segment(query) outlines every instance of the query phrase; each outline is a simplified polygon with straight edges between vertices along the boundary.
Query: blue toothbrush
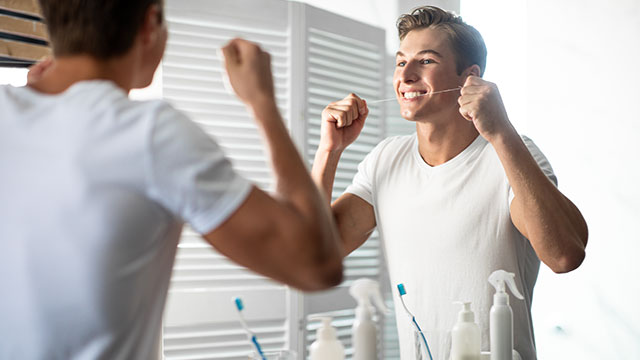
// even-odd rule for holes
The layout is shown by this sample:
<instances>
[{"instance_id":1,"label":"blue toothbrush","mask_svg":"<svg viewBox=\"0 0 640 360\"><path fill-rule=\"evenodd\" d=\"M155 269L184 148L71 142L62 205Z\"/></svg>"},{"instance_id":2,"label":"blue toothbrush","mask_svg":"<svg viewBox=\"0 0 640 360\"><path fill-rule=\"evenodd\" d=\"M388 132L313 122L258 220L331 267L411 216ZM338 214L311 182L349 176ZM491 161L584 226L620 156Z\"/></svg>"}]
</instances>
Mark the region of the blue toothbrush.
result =
<instances>
[{"instance_id":1,"label":"blue toothbrush","mask_svg":"<svg viewBox=\"0 0 640 360\"><path fill-rule=\"evenodd\" d=\"M255 348L256 352L260 356L262 360L267 360L263 352L259 343L258 343L256 335L250 330L246 322L242 313L244 306L241 298L237 297L234 299L234 303L238 311L239 318L242 325L246 333L249 340Z\"/></svg>"},{"instance_id":2,"label":"blue toothbrush","mask_svg":"<svg viewBox=\"0 0 640 360\"><path fill-rule=\"evenodd\" d=\"M401 283L397 285L397 286L399 293L401 302L406 312L419 333L428 353L430 360L433 360L426 338L417 322L415 317L408 309L403 299L403 296L406 295L406 291L404 285Z\"/></svg>"}]
</instances>

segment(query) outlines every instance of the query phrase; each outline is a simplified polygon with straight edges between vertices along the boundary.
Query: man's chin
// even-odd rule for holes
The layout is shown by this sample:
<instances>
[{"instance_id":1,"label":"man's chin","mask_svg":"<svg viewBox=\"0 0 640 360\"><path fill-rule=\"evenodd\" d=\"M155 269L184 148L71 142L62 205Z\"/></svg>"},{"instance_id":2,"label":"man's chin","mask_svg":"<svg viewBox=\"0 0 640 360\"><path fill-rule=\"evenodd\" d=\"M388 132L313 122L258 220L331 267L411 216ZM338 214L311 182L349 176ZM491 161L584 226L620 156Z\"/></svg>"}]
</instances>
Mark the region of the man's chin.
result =
<instances>
[{"instance_id":1,"label":"man's chin","mask_svg":"<svg viewBox=\"0 0 640 360\"><path fill-rule=\"evenodd\" d=\"M408 121L415 122L416 120L416 115L417 115L415 110L404 108L406 109L402 109L401 107L401 117L406 120Z\"/></svg>"}]
</instances>

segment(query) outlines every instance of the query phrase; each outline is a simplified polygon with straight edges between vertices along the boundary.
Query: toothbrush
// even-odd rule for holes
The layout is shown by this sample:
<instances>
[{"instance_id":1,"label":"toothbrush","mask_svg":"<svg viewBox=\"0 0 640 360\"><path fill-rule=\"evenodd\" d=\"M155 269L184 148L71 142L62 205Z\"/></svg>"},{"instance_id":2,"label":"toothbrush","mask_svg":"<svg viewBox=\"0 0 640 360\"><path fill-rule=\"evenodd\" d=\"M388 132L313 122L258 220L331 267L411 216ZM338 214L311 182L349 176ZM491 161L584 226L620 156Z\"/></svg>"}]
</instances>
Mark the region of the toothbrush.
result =
<instances>
[{"instance_id":1,"label":"toothbrush","mask_svg":"<svg viewBox=\"0 0 640 360\"><path fill-rule=\"evenodd\" d=\"M256 352L260 356L262 360L267 360L258 342L255 334L249 328L246 322L242 313L244 306L241 298L237 297L234 299L234 303L238 311L239 319L246 333L249 340L255 348Z\"/></svg>"},{"instance_id":2,"label":"toothbrush","mask_svg":"<svg viewBox=\"0 0 640 360\"><path fill-rule=\"evenodd\" d=\"M401 283L397 285L399 293L401 302L406 312L419 333L428 353L430 360L433 360L426 338L423 333L414 316L408 309L404 301L403 296L406 295L406 291L404 285Z\"/></svg>"}]
</instances>

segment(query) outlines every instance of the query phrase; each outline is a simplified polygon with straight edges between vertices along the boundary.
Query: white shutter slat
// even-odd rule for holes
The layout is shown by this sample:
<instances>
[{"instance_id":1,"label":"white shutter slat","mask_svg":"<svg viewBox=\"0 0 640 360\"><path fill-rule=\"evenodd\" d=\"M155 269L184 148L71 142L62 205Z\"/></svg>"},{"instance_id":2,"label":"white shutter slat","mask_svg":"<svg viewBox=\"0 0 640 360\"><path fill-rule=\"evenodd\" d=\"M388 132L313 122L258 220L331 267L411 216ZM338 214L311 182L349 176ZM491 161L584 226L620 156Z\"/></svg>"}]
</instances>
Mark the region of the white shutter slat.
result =
<instances>
[{"instance_id":1,"label":"white shutter slat","mask_svg":"<svg viewBox=\"0 0 640 360\"><path fill-rule=\"evenodd\" d=\"M247 341L246 334L237 322L218 322L216 323L185 327L176 326L166 327L164 335L165 341L164 351L167 358L188 360L213 359L231 359L246 360L248 355L254 351ZM259 338L262 347L266 351L282 349L284 345L283 340L287 324L281 319L272 319L274 320L248 321L249 325Z\"/></svg>"}]
</instances>

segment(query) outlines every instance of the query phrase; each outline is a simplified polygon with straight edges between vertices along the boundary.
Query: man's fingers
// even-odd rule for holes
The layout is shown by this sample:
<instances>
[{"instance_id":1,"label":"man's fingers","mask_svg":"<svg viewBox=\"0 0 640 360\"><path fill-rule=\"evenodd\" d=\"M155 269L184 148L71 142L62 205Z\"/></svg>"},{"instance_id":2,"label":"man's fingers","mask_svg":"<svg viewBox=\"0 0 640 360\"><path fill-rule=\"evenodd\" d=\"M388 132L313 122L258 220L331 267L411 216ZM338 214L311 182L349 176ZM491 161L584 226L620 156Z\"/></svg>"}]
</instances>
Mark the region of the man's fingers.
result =
<instances>
[{"instance_id":1,"label":"man's fingers","mask_svg":"<svg viewBox=\"0 0 640 360\"><path fill-rule=\"evenodd\" d=\"M364 119L368 113L368 109L365 101L356 95L352 93L343 99L332 103L327 106L323 112L327 121L335 123L337 128L350 127L355 120Z\"/></svg>"},{"instance_id":2,"label":"man's fingers","mask_svg":"<svg viewBox=\"0 0 640 360\"><path fill-rule=\"evenodd\" d=\"M459 109L460 114L467 120L469 121L473 121L473 116L474 116L468 106L461 106Z\"/></svg>"},{"instance_id":3,"label":"man's fingers","mask_svg":"<svg viewBox=\"0 0 640 360\"><path fill-rule=\"evenodd\" d=\"M234 38L223 48L223 52L226 57L228 55L225 49L229 49L229 54L236 63L243 63L245 59L256 57L264 57L268 60L270 58L268 53L264 52L259 45L250 41L240 38Z\"/></svg>"},{"instance_id":4,"label":"man's fingers","mask_svg":"<svg viewBox=\"0 0 640 360\"><path fill-rule=\"evenodd\" d=\"M354 119L352 113L352 108L338 105L336 106L331 106L325 109L325 113L327 114L327 121L331 122L335 122L337 128L347 127L351 125Z\"/></svg>"},{"instance_id":5,"label":"man's fingers","mask_svg":"<svg viewBox=\"0 0 640 360\"><path fill-rule=\"evenodd\" d=\"M240 59L238 46L236 40L239 39L235 39L231 41L221 49L222 53L223 60L226 66L233 66L239 63Z\"/></svg>"},{"instance_id":6,"label":"man's fingers","mask_svg":"<svg viewBox=\"0 0 640 360\"><path fill-rule=\"evenodd\" d=\"M464 106L468 104L473 102L478 101L481 95L479 94L467 94L459 97L458 96L458 100L457 100L460 106Z\"/></svg>"},{"instance_id":7,"label":"man's fingers","mask_svg":"<svg viewBox=\"0 0 640 360\"><path fill-rule=\"evenodd\" d=\"M368 113L368 109L366 103L367 102L363 99L360 99L358 102L358 107L359 113L360 115L364 115Z\"/></svg>"},{"instance_id":8,"label":"man's fingers","mask_svg":"<svg viewBox=\"0 0 640 360\"><path fill-rule=\"evenodd\" d=\"M354 93L350 93L345 99L346 100L351 100L354 105L358 114L363 114L367 112L366 104L365 101Z\"/></svg>"},{"instance_id":9,"label":"man's fingers","mask_svg":"<svg viewBox=\"0 0 640 360\"><path fill-rule=\"evenodd\" d=\"M484 83L485 81L481 78L477 76L471 75L469 75L465 80L464 86L473 85L480 85Z\"/></svg>"}]
</instances>

